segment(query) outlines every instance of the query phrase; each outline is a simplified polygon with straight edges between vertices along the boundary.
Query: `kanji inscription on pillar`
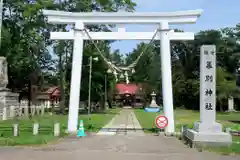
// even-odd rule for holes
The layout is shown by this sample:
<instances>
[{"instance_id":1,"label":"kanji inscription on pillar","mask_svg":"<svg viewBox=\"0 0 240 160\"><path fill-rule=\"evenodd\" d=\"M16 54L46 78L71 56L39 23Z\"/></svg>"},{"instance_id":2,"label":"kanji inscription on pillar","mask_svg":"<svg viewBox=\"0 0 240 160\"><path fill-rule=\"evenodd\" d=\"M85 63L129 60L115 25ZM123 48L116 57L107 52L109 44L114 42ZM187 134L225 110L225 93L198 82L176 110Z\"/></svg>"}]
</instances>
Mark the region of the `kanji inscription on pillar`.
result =
<instances>
[{"instance_id":1,"label":"kanji inscription on pillar","mask_svg":"<svg viewBox=\"0 0 240 160\"><path fill-rule=\"evenodd\" d=\"M200 70L200 112L202 113L201 120L203 122L210 123L215 121L215 105L216 97L215 93L216 85L216 59L216 46L214 45L203 45L200 50L201 63Z\"/></svg>"}]
</instances>

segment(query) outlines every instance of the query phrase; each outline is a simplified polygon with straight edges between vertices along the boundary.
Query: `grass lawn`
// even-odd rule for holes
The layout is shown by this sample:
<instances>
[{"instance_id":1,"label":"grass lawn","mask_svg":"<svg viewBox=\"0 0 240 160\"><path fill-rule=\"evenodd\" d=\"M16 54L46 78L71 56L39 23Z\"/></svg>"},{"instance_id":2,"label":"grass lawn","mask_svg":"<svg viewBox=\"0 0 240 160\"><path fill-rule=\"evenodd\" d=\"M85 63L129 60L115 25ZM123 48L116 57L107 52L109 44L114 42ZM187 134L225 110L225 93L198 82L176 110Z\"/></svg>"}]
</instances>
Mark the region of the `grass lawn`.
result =
<instances>
[{"instance_id":1,"label":"grass lawn","mask_svg":"<svg viewBox=\"0 0 240 160\"><path fill-rule=\"evenodd\" d=\"M158 114L160 113L148 113L146 112L142 109L135 109L134 112L135 110L135 114L141 126L144 130L145 133L153 133L158 131L159 129L156 128L155 122L155 118L162 113Z\"/></svg>"},{"instance_id":2,"label":"grass lawn","mask_svg":"<svg viewBox=\"0 0 240 160\"><path fill-rule=\"evenodd\" d=\"M233 136L233 143L230 147L226 147L212 148L205 148L208 150L214 152L220 153L226 155L228 155L233 154L231 155L237 154L239 155L240 153L240 136ZM239 143L237 143L238 141Z\"/></svg>"},{"instance_id":3,"label":"grass lawn","mask_svg":"<svg viewBox=\"0 0 240 160\"><path fill-rule=\"evenodd\" d=\"M176 109L174 114L175 118L175 122L176 132L179 132L182 125L187 124L189 128L192 128L194 122L199 121L200 117L200 116L199 112L195 111L187 110L180 110ZM157 115L163 115L163 113L147 113L142 109L136 109L135 112L137 118L143 129L144 127L146 133L151 133L157 131L157 129L155 126L155 119ZM217 118L217 122L221 123L223 126L223 128L230 127L234 129L240 130L240 124L234 123L229 121L239 121L240 119L240 112L236 113L217 113L216 120ZM233 141L234 143L228 148L222 148L208 149L211 150L216 151L227 154L234 152L235 153L240 154L240 145L235 142L240 142L240 138L239 136L237 137L233 137Z\"/></svg>"},{"instance_id":4,"label":"grass lawn","mask_svg":"<svg viewBox=\"0 0 240 160\"><path fill-rule=\"evenodd\" d=\"M60 138L66 136L65 132L67 128L67 124L68 116L66 115L46 115L42 116L34 117L31 120L22 118L23 119L17 120L13 120L1 121L0 124L0 145L26 145L45 144L51 141L53 141L59 139L59 137L54 137L53 132L53 127L55 122L59 122L61 126L61 134ZM84 122L84 127L87 132L96 132L107 123L117 114L118 114L120 110L118 109L110 109L105 113L101 113L91 114L91 119L90 121L88 115L79 115L79 120L83 120ZM20 131L20 135L17 137L13 137L12 134L12 127L13 123L18 123L19 125ZM39 135L35 136L32 135L32 126L34 122L38 122L40 126L39 133Z\"/></svg>"}]
</instances>

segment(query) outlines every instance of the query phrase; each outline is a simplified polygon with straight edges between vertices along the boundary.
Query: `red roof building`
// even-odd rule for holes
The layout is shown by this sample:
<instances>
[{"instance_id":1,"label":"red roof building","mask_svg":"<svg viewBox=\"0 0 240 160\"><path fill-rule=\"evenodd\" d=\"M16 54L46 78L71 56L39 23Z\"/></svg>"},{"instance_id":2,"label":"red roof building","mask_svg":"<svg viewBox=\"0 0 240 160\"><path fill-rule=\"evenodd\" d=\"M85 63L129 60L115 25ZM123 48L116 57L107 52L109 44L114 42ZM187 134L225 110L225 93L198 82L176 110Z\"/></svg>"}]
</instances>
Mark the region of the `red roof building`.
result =
<instances>
[{"instance_id":1,"label":"red roof building","mask_svg":"<svg viewBox=\"0 0 240 160\"><path fill-rule=\"evenodd\" d=\"M56 97L60 97L60 91L59 87L52 87L48 89L47 89L46 93L50 94L50 96Z\"/></svg>"},{"instance_id":2,"label":"red roof building","mask_svg":"<svg viewBox=\"0 0 240 160\"><path fill-rule=\"evenodd\" d=\"M137 90L138 90L138 86L135 84L130 84L120 83L116 85L116 88L118 92L118 94L122 95L125 94L136 94Z\"/></svg>"},{"instance_id":3,"label":"red roof building","mask_svg":"<svg viewBox=\"0 0 240 160\"><path fill-rule=\"evenodd\" d=\"M116 89L115 96L114 100L118 106L127 106L138 107L142 107L144 102L143 96L143 89L142 84L137 84L133 83L129 84L123 83L119 83L117 84L116 85Z\"/></svg>"},{"instance_id":4,"label":"red roof building","mask_svg":"<svg viewBox=\"0 0 240 160\"><path fill-rule=\"evenodd\" d=\"M36 97L37 100L46 100L59 101L60 99L60 88L56 86L54 86L52 87L46 88L45 91L39 92L36 93L37 96Z\"/></svg>"}]
</instances>

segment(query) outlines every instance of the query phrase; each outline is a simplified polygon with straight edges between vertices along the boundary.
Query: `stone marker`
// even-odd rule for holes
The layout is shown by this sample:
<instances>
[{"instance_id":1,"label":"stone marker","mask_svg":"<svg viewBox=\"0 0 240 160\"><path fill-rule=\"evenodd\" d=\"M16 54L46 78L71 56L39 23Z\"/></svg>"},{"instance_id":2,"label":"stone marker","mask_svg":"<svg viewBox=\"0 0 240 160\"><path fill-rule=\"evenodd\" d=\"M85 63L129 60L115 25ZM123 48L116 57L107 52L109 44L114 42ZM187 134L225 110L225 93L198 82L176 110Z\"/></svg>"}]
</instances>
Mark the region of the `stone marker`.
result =
<instances>
[{"instance_id":1,"label":"stone marker","mask_svg":"<svg viewBox=\"0 0 240 160\"><path fill-rule=\"evenodd\" d=\"M11 118L15 117L15 107L14 106L10 106L10 117L13 117Z\"/></svg>"},{"instance_id":2,"label":"stone marker","mask_svg":"<svg viewBox=\"0 0 240 160\"><path fill-rule=\"evenodd\" d=\"M37 106L33 105L31 107L31 115L34 116L36 111L36 107Z\"/></svg>"},{"instance_id":3,"label":"stone marker","mask_svg":"<svg viewBox=\"0 0 240 160\"><path fill-rule=\"evenodd\" d=\"M37 105L36 108L37 115L40 115L41 107L40 105Z\"/></svg>"},{"instance_id":4,"label":"stone marker","mask_svg":"<svg viewBox=\"0 0 240 160\"><path fill-rule=\"evenodd\" d=\"M28 106L24 106L24 114L27 118L29 115L29 110Z\"/></svg>"},{"instance_id":5,"label":"stone marker","mask_svg":"<svg viewBox=\"0 0 240 160\"><path fill-rule=\"evenodd\" d=\"M230 145L232 142L232 138L230 134L228 133L222 132L222 125L218 123L216 123L216 46L214 45L204 45L201 47L200 54L200 122L195 122L194 125L193 129L188 129L186 133L186 136L194 142L198 143L202 143L210 145Z\"/></svg>"},{"instance_id":6,"label":"stone marker","mask_svg":"<svg viewBox=\"0 0 240 160\"><path fill-rule=\"evenodd\" d=\"M226 134L227 133L230 133L231 131L231 127L230 129L229 127L225 129Z\"/></svg>"},{"instance_id":7,"label":"stone marker","mask_svg":"<svg viewBox=\"0 0 240 160\"><path fill-rule=\"evenodd\" d=\"M7 120L7 108L5 106L3 109L2 116L2 120Z\"/></svg>"},{"instance_id":8,"label":"stone marker","mask_svg":"<svg viewBox=\"0 0 240 160\"><path fill-rule=\"evenodd\" d=\"M13 93L7 88L6 87L8 83L8 74L7 65L7 61L5 57L0 57L0 109L4 109L2 108L7 107L8 110L9 108L9 106L17 106L19 105L18 101L19 97L19 94L17 93ZM10 110L10 114L11 116L11 112ZM7 115L8 117L8 114Z\"/></svg>"},{"instance_id":9,"label":"stone marker","mask_svg":"<svg viewBox=\"0 0 240 160\"><path fill-rule=\"evenodd\" d=\"M44 115L45 110L45 106L41 105L41 115Z\"/></svg>"},{"instance_id":10,"label":"stone marker","mask_svg":"<svg viewBox=\"0 0 240 160\"><path fill-rule=\"evenodd\" d=\"M235 112L236 110L234 108L234 98L233 97L229 97L228 100L228 112Z\"/></svg>"},{"instance_id":11,"label":"stone marker","mask_svg":"<svg viewBox=\"0 0 240 160\"><path fill-rule=\"evenodd\" d=\"M13 124L13 136L15 137L19 135L19 124Z\"/></svg>"},{"instance_id":12,"label":"stone marker","mask_svg":"<svg viewBox=\"0 0 240 160\"><path fill-rule=\"evenodd\" d=\"M38 123L34 123L33 126L33 135L38 135L39 128L39 124Z\"/></svg>"},{"instance_id":13,"label":"stone marker","mask_svg":"<svg viewBox=\"0 0 240 160\"><path fill-rule=\"evenodd\" d=\"M60 136L60 123L55 123L54 126L54 136L57 136L55 137Z\"/></svg>"},{"instance_id":14,"label":"stone marker","mask_svg":"<svg viewBox=\"0 0 240 160\"><path fill-rule=\"evenodd\" d=\"M20 106L18 108L18 116L21 117L22 115L23 108Z\"/></svg>"}]
</instances>

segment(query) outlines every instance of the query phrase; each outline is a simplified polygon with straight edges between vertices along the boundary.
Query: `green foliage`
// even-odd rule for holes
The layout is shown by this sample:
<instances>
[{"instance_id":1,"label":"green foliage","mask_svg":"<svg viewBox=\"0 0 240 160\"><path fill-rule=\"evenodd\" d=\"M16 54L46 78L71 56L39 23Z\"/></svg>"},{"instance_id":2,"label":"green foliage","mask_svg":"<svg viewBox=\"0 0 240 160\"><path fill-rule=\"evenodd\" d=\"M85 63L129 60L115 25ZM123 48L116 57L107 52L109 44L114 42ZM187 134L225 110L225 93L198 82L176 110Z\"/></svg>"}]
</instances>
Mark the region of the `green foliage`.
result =
<instances>
[{"instance_id":1,"label":"green foliage","mask_svg":"<svg viewBox=\"0 0 240 160\"><path fill-rule=\"evenodd\" d=\"M81 101L85 101L88 99L89 65L89 57L91 56L95 57L96 56L100 57L99 61L93 61L92 79L91 92L92 101L100 101L103 95L104 91L104 84L105 76L107 68L107 64L101 59L97 49L93 44L94 42L105 57L115 61L120 61L121 57L117 51L110 55L110 41L105 41L96 43L95 41L85 41L84 44L84 51L83 60L81 94ZM80 1L74 0L70 2L62 2L60 5L62 10L74 12L98 11L109 12L114 12L120 10L133 11L136 4L129 0L125 1L121 1L115 0L116 1L104 0L98 0L93 3L89 0ZM57 70L60 74L60 78L59 85L65 90L66 94L66 104L68 104L68 99L69 90L66 89L70 87L70 81L71 63L73 43L70 43L66 41L64 42L55 42L54 50L59 59L62 60L57 62L56 66L62 66ZM108 25L88 25L87 28L92 31L107 31L114 26ZM111 76L108 76L108 84L110 84L113 79ZM58 26L58 30L59 29L64 31L66 26ZM108 85L108 89L110 89L110 85ZM61 92L63 95L64 93L62 90Z\"/></svg>"},{"instance_id":2,"label":"green foliage","mask_svg":"<svg viewBox=\"0 0 240 160\"><path fill-rule=\"evenodd\" d=\"M66 31L66 25L52 25L46 23L46 19L42 14L42 9L60 10L74 12L90 12L92 11L115 12L119 10L133 11L136 4L129 0L122 1L116 0L98 0L94 2L87 0L58 1L50 0L34 0L30 1L10 0L12 1L4 1L3 12L2 38L1 45L0 56L5 56L8 62L9 82L9 88L16 91L21 91L31 87L33 84L45 86L54 85L59 85L61 90L61 100L68 100L70 83L72 51L73 51L73 45L72 41L50 41L49 35L51 31ZM107 68L105 62L101 60L95 64L94 63L93 70L92 93L96 100L99 100L103 91L104 81L104 74ZM88 58L94 54L99 54L93 44L94 43L89 41L84 43L83 71L83 75L81 95L87 95L82 99L86 100L88 94L85 93L88 91L87 85L88 81ZM110 41L105 41L97 44L99 48L106 56L110 56ZM113 25L88 25L87 28L93 31L108 31ZM61 109L64 109L64 103L61 103ZM107 78L111 81L112 77ZM66 105L69 101L65 101Z\"/></svg>"},{"instance_id":3,"label":"green foliage","mask_svg":"<svg viewBox=\"0 0 240 160\"><path fill-rule=\"evenodd\" d=\"M216 85L217 91L217 97L219 100L223 99L227 99L228 97L233 96L237 98L239 97L239 92L236 86L236 83L234 79L233 80L233 75L230 74L225 71L224 70L223 68L219 67L217 69L217 87Z\"/></svg>"},{"instance_id":4,"label":"green foliage","mask_svg":"<svg viewBox=\"0 0 240 160\"><path fill-rule=\"evenodd\" d=\"M235 71L239 66L240 45L237 41L240 35L239 24L235 27L231 28L226 28L219 30L208 30L197 33L195 37L196 40L191 42L185 42L175 41L171 43L172 67L172 75L174 100L175 106L188 108L189 109L199 109L199 89L200 61L199 57L200 53L200 46L204 44L206 45L215 44L217 47L217 99L218 109L225 110L227 106L226 100L230 97L239 98L239 91L237 85L236 87ZM160 53L160 47L159 42L154 42L142 57L136 67L136 73L131 77L134 82L148 83L151 89L155 89L161 98L161 65L159 57ZM141 42L134 51L128 54L126 59L129 64L135 60L141 53L143 47L149 45Z\"/></svg>"},{"instance_id":5,"label":"green foliage","mask_svg":"<svg viewBox=\"0 0 240 160\"><path fill-rule=\"evenodd\" d=\"M48 51L46 47L49 43L48 37L44 36L48 33L48 28L45 23L45 20L41 13L41 10L51 4L50 1L45 1L41 0L37 1L25 1L23 4L22 1L16 0L8 1L4 2L3 15L3 19L2 34L3 38L1 46L0 55L6 57L9 65L9 87L12 89L16 88L21 90L23 88L28 84L28 80L31 79L36 83L40 82L41 78L39 78L42 70L51 68L51 56Z\"/></svg>"}]
</instances>

